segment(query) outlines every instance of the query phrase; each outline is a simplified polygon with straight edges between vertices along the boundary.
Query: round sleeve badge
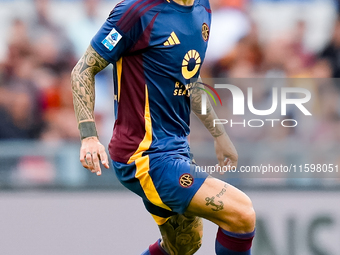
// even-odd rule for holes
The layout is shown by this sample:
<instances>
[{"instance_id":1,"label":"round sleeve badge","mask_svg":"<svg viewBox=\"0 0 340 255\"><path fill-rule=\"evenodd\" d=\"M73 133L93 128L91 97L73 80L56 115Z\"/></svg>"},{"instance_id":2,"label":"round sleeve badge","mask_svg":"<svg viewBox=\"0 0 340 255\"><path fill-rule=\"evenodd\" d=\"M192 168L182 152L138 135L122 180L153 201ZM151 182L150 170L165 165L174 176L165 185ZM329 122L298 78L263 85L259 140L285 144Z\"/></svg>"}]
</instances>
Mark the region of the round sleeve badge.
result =
<instances>
[{"instance_id":1,"label":"round sleeve badge","mask_svg":"<svg viewBox=\"0 0 340 255\"><path fill-rule=\"evenodd\" d=\"M180 177L179 182L182 187L187 188L191 186L192 186L194 180L191 174L184 173L186 174L182 174Z\"/></svg>"},{"instance_id":2,"label":"round sleeve badge","mask_svg":"<svg viewBox=\"0 0 340 255\"><path fill-rule=\"evenodd\" d=\"M209 31L209 26L205 23L203 23L202 28L202 36L204 41L207 41L209 39L210 29Z\"/></svg>"}]
</instances>

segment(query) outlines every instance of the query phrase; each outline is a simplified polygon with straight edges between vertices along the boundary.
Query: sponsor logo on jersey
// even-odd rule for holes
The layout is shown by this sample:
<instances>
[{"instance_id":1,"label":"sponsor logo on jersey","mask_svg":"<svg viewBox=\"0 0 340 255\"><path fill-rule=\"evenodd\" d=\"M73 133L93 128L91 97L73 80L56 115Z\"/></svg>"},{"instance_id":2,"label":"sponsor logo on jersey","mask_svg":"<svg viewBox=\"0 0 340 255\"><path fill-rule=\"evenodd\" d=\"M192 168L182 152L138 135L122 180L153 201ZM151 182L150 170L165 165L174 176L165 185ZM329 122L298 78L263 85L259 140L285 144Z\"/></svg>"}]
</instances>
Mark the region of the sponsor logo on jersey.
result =
<instances>
[{"instance_id":1,"label":"sponsor logo on jersey","mask_svg":"<svg viewBox=\"0 0 340 255\"><path fill-rule=\"evenodd\" d=\"M197 51L193 49L194 50L190 50L186 53L182 62L182 74L185 79L190 79L196 75L199 69L201 64L201 60L200 55Z\"/></svg>"},{"instance_id":2,"label":"sponsor logo on jersey","mask_svg":"<svg viewBox=\"0 0 340 255\"><path fill-rule=\"evenodd\" d=\"M115 47L122 37L119 33L120 32L117 32L115 28L113 28L110 33L106 36L102 42L103 45L110 51L112 51L114 47Z\"/></svg>"},{"instance_id":3,"label":"sponsor logo on jersey","mask_svg":"<svg viewBox=\"0 0 340 255\"><path fill-rule=\"evenodd\" d=\"M209 31L209 26L205 23L203 23L202 28L202 36L204 41L207 41L209 39L210 29Z\"/></svg>"},{"instance_id":4,"label":"sponsor logo on jersey","mask_svg":"<svg viewBox=\"0 0 340 255\"><path fill-rule=\"evenodd\" d=\"M190 97L191 91L191 89L193 85L193 83L190 83L185 85L181 83L178 81L176 81L175 86L175 88L173 94L175 96L185 96Z\"/></svg>"},{"instance_id":5,"label":"sponsor logo on jersey","mask_svg":"<svg viewBox=\"0 0 340 255\"><path fill-rule=\"evenodd\" d=\"M174 33L176 32L172 32L170 35L170 37L165 41L163 45L165 46L176 45L180 44L180 42L176 34Z\"/></svg>"}]
</instances>

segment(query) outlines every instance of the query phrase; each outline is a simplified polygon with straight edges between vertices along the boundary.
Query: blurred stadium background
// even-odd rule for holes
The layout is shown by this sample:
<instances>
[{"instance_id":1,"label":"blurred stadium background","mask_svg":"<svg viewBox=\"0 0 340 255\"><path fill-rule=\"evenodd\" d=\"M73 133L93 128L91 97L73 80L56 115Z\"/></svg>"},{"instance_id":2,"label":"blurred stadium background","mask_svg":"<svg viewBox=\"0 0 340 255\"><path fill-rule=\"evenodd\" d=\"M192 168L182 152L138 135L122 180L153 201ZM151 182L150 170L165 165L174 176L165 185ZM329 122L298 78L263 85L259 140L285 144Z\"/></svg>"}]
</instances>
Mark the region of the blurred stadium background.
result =
<instances>
[{"instance_id":1,"label":"blurred stadium background","mask_svg":"<svg viewBox=\"0 0 340 255\"><path fill-rule=\"evenodd\" d=\"M119 184L111 170L105 171L101 177L89 174L79 163L79 136L73 110L70 86L70 71L117 1L99 0L0 0L0 233L0 254L8 255L35 254L90 254L139 254L158 237L158 230L152 219L144 210L139 198L129 193ZM298 162L297 157L305 163L325 162L340 165L340 82L336 78L340 78L340 33L339 2L330 0L211 0L214 17L211 32L210 44L202 73L203 77L251 78L321 78L314 85L312 95L316 98L314 122L308 128L289 133L278 127L271 132L244 132L230 129L230 135L239 151L241 162L258 163L253 151L262 152L270 158L271 153L281 154L279 163L289 164ZM257 234L254 247L254 255L340 255L337 244L340 239L340 176L335 179L293 179L288 176L272 179L239 179L230 181L247 192L252 199L258 216ZM110 67L96 76L96 119L101 141L106 145L110 139L113 123L112 79ZM192 140L197 141L197 160L200 165L213 163L212 142L208 134L198 127L199 134L193 134ZM212 254L216 227L207 222L203 246L197 254ZM269 97L267 89L260 89L257 98L260 103Z\"/></svg>"}]
</instances>

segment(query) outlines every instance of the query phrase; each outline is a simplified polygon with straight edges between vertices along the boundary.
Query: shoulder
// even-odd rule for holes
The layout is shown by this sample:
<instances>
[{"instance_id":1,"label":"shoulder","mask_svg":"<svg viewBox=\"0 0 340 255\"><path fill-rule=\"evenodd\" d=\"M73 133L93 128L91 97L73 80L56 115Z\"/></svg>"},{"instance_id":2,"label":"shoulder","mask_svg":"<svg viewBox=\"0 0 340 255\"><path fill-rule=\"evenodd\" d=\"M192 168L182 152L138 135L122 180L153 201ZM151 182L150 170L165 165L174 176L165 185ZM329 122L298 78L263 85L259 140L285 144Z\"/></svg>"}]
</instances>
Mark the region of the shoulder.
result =
<instances>
[{"instance_id":1,"label":"shoulder","mask_svg":"<svg viewBox=\"0 0 340 255\"><path fill-rule=\"evenodd\" d=\"M209 13L211 13L210 3L209 0L197 0L197 4L201 6Z\"/></svg>"},{"instance_id":2,"label":"shoulder","mask_svg":"<svg viewBox=\"0 0 340 255\"><path fill-rule=\"evenodd\" d=\"M166 0L123 0L122 2L118 3L115 7L111 12L109 18L115 20L118 27L122 32L126 32L130 30L135 24L140 22L143 19L149 19L149 17L154 15L163 9L166 2Z\"/></svg>"}]
</instances>

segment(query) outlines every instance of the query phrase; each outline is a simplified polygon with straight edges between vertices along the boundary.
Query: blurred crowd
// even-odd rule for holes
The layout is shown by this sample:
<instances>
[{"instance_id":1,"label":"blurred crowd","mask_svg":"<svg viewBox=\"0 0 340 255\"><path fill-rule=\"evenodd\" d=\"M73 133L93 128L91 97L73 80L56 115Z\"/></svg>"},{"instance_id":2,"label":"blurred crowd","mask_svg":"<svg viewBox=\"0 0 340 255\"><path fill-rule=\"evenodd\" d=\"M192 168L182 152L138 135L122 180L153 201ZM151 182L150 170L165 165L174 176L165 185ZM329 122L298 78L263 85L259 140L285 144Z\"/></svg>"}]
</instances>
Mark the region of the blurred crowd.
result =
<instances>
[{"instance_id":1,"label":"blurred crowd","mask_svg":"<svg viewBox=\"0 0 340 255\"><path fill-rule=\"evenodd\" d=\"M305 39L307 23L302 19L296 21L294 26L289 31L281 31L271 36L265 41L259 39L258 26L251 18L251 13L248 13L250 1L244 0L218 0L212 1L213 17L212 32L209 49L207 54L206 63L203 76L210 77L222 77L245 78L265 77L288 78L336 78L340 77L340 19L336 20L330 42L319 52L311 52L307 49Z\"/></svg>"},{"instance_id":2,"label":"blurred crowd","mask_svg":"<svg viewBox=\"0 0 340 255\"><path fill-rule=\"evenodd\" d=\"M12 20L8 35L6 56L0 64L0 139L37 139L50 141L67 140L79 140L79 135L73 109L70 81L70 73L76 62L85 51L92 37L100 26L96 12L99 2L98 0L83 0L83 9L79 10L83 14L80 19L66 27L62 27L51 19L52 8L50 0L34 0L34 15L27 21L17 17ZM99 86L104 78L99 77ZM101 75L105 78L107 73ZM105 86L111 86L108 82Z\"/></svg>"},{"instance_id":3,"label":"blurred crowd","mask_svg":"<svg viewBox=\"0 0 340 255\"><path fill-rule=\"evenodd\" d=\"M306 121L302 119L303 124L289 133L286 128L269 129L275 132L264 129L260 132L238 129L233 129L229 132L235 133L236 139L245 139L249 141L268 139L268 135L273 135L272 139L280 141L295 135L299 139L306 138L308 142L320 141L325 142L340 142L340 80L331 78L340 78L340 16L334 21L333 30L328 43L320 51L312 52L306 46L306 35L307 25L305 21L297 19L294 26L287 31L282 31L272 36L267 36L268 40L261 40L258 31L258 25L253 21L249 12L250 1L244 0L218 0L211 1L213 10L213 21L210 42L205 64L201 73L202 77L210 77L227 78L232 81L247 94L247 87L253 87L254 92L253 99L255 108L262 109L269 109L272 101L272 87L281 87L286 86L307 88L312 94L311 106L313 114L312 121ZM299 109L295 108L284 119L299 119ZM232 118L230 114L222 112L220 114ZM254 78L247 80L242 82L242 78ZM229 93L226 98L231 99ZM232 100L229 100L230 108Z\"/></svg>"},{"instance_id":4,"label":"blurred crowd","mask_svg":"<svg viewBox=\"0 0 340 255\"><path fill-rule=\"evenodd\" d=\"M82 8L78 10L81 14L73 23L62 26L51 19L51 0L34 0L34 15L27 21L13 15L7 42L7 47L4 59L0 61L0 140L17 139L30 139L46 141L80 141L73 110L70 80L70 72L88 45L92 37L106 17L99 17L97 10L101 0L81 0ZM291 131L281 128L251 132L234 129L230 131L232 138L238 140L256 141L270 139L282 141L290 137L307 139L307 141L340 142L340 108L339 93L340 83L326 78L340 78L340 18L335 19L330 38L321 50L313 51L306 47L306 30L308 25L304 19L297 19L294 25L289 30L272 36L268 36L266 40L260 39L258 30L260 25L253 20L251 10L252 0L212 0L213 19L206 61L202 69L201 77L240 78L324 78L307 83L313 95L313 122L308 122L299 129ZM97 78L97 97L96 116L99 130L108 130L105 135L109 136L113 124L112 109L107 109L112 106L112 95L111 73L103 71ZM258 86L254 100L255 107L271 100L271 86L264 87ZM295 82L287 85L301 87L305 86ZM297 113L291 112L291 116Z\"/></svg>"},{"instance_id":5,"label":"blurred crowd","mask_svg":"<svg viewBox=\"0 0 340 255\"><path fill-rule=\"evenodd\" d=\"M231 92L218 90L224 105L216 108L217 116L230 122L224 126L239 150L241 164L255 165L265 163L271 163L275 165L294 163L298 164L311 163L327 163L340 164L340 78L340 54L340 15L334 20L328 42L319 49L312 51L307 45L307 29L312 29L308 23L302 18L297 18L294 24L290 29L266 36L266 39L260 38L259 28L260 24L255 22L250 11L251 1L243 0L211 0L213 12L213 20L209 47L201 75L203 77L223 78L227 82L240 88L247 99L247 88L253 88L253 104L256 109L264 110L271 108L273 95L272 91L273 87L278 88L279 94L282 87L296 87L308 89L311 93L312 97L309 103L304 105L312 112L313 116L306 116L296 107L289 107L286 116L281 116L279 110L269 116L257 116L246 111L244 116L236 116L232 114L232 103ZM209 136L202 136L205 132L203 127L194 123L195 130L192 134L192 140L195 145L203 144L209 141ZM270 118L275 119L294 119L299 124L294 128L285 128L278 121L274 128L264 120ZM249 127L247 121L251 119L262 119L265 123L262 128ZM231 127L230 121L242 123L246 121L245 128L240 124ZM208 83L216 83L222 80L205 79ZM259 125L259 122L251 124Z\"/></svg>"}]
</instances>

